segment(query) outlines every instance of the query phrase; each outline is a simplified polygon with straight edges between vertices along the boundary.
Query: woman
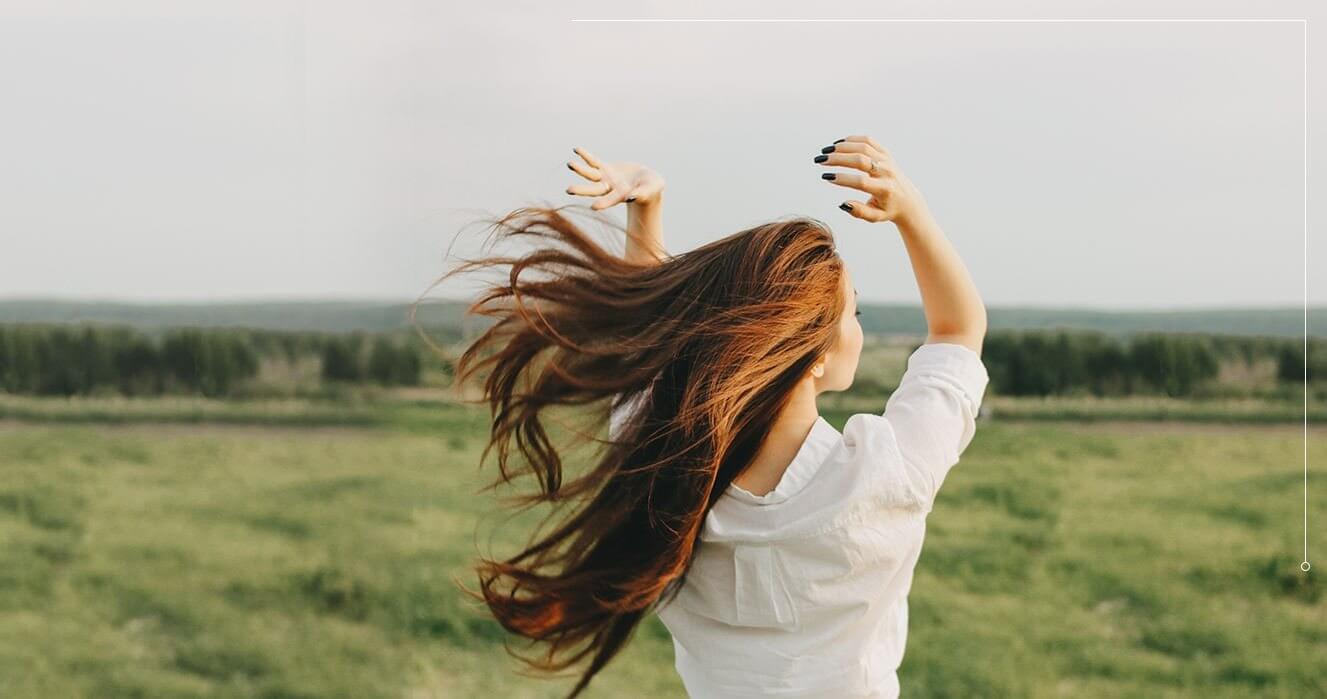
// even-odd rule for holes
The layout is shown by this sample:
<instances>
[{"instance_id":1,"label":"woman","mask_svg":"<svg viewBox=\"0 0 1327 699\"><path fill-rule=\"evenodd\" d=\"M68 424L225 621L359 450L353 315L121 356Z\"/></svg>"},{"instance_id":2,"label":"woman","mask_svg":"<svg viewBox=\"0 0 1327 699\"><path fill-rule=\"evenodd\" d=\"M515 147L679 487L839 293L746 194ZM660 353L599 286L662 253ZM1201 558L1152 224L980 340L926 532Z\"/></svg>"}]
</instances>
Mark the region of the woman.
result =
<instances>
[{"instance_id":1,"label":"woman","mask_svg":"<svg viewBox=\"0 0 1327 699\"><path fill-rule=\"evenodd\" d=\"M469 310L498 319L457 361L458 382L489 367L482 387L495 419L483 457L496 448L503 482L510 480L511 442L542 488L523 503L573 503L552 530L506 561L481 560L475 592L506 630L549 646L543 660L519 659L550 672L589 659L569 697L576 697L626 642L645 614L655 611L673 636L676 667L691 697L895 697L899 692L897 674L907 633L907 597L930 510L942 481L971 440L989 376L980 359L986 313L967 271L918 192L886 150L867 135L835 140L815 158L828 182L868 195L840 206L858 220L895 223L911 259L930 331L880 414L853 414L841 433L817 414L816 395L850 387L863 341L852 280L826 226L804 217L765 223L672 257L664 250L661 226L663 178L635 163L603 163L582 149L568 166L586 180L567 193L593 197L592 211L628 203L625 256L614 255L562 215L563 208L521 208L496 223L507 237L531 236L549 243L523 256L472 260L456 270L501 266L508 271ZM544 425L550 407L607 406L609 431L593 461L564 482L561 454Z\"/></svg>"}]
</instances>

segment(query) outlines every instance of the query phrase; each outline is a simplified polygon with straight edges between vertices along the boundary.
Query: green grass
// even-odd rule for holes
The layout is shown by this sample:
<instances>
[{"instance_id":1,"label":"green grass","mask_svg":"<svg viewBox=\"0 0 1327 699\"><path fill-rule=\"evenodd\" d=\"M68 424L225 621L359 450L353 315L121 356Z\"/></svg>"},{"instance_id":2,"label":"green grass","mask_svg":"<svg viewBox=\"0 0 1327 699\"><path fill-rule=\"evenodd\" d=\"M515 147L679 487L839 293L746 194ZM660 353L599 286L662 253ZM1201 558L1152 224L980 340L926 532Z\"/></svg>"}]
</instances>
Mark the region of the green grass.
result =
<instances>
[{"instance_id":1,"label":"green grass","mask_svg":"<svg viewBox=\"0 0 1327 699\"><path fill-rule=\"evenodd\" d=\"M475 467L487 423L481 410L408 403L374 419L383 429L315 428L293 419L280 429L227 425L115 425L11 422L0 425L0 689L2 697L559 697L573 681L525 678L505 652L502 630L457 590L451 578L476 586L468 566L475 552L510 553L540 513L508 518L481 489L496 472ZM1303 437L1295 430L1246 426L1138 430L1078 424L994 422L985 423L938 497L911 596L911 631L900 678L906 696L1302 697L1327 695L1327 608L1320 571L1300 573ZM591 697L683 697L665 628L651 617L625 652L592 684ZM1311 490L1313 541L1326 542L1327 487ZM1310 464L1323 464L1321 431L1310 439Z\"/></svg>"},{"instance_id":2,"label":"green grass","mask_svg":"<svg viewBox=\"0 0 1327 699\"><path fill-rule=\"evenodd\" d=\"M483 408L457 403L447 390L437 389L410 398L389 394L378 397L325 400L302 398L225 400L183 396L140 398L108 397L79 397L63 398L20 396L0 393L0 418L33 423L94 424L215 424L296 427L376 427L404 431L434 433L451 431L470 424ZM1303 403L1253 398L1199 400L1147 397L1097 398L1061 397L1011 397L988 394L983 401L983 412L999 421L1090 422L1128 420L1136 421L1244 424L1301 424L1304 419ZM840 423L854 412L880 412L889 396L853 393L828 395L820 401L821 412ZM1327 402L1310 401L1308 417L1313 424L1327 422Z\"/></svg>"},{"instance_id":3,"label":"green grass","mask_svg":"<svg viewBox=\"0 0 1327 699\"><path fill-rule=\"evenodd\" d=\"M982 433L945 486L930 519L928 538L913 590L912 634L902 679L916 694L936 696L1312 696L1327 692L1320 669L1327 650L1320 573L1298 571L1302 538L1302 442L1289 433L1245 429L1135 434L1036 425L992 426ZM1310 505L1323 512L1327 499L1319 489Z\"/></svg>"}]
</instances>

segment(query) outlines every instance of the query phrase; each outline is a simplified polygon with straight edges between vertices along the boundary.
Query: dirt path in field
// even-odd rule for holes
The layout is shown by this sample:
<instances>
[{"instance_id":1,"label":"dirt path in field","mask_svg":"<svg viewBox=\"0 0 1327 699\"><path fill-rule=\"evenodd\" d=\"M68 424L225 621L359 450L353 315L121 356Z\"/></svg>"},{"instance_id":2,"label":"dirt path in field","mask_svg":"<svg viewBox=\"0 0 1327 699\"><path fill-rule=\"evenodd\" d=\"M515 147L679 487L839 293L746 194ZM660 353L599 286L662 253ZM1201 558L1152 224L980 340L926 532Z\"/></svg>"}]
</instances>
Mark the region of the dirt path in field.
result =
<instances>
[{"instance_id":1,"label":"dirt path in field","mask_svg":"<svg viewBox=\"0 0 1327 699\"><path fill-rule=\"evenodd\" d=\"M49 422L0 419L0 433L57 426L72 426L123 433L180 434L226 434L240 436L253 436L286 434L295 435L361 435L385 429L371 425L281 425L210 423L139 422L125 423L107 423ZM1018 420L993 420L991 424L1027 426L1053 426L1079 432L1133 434L1148 433L1199 433L1226 434L1242 432L1268 434L1303 435L1303 423L1216 423L1208 422L1108 420L1084 422L1075 421ZM1309 424L1309 431L1314 436L1327 436L1327 424Z\"/></svg>"},{"instance_id":2,"label":"dirt path in field","mask_svg":"<svg viewBox=\"0 0 1327 699\"><path fill-rule=\"evenodd\" d=\"M220 434L238 436L309 435L328 436L360 436L377 431L382 431L382 427L351 425L306 426L247 424L147 422L119 423L107 423L49 422L0 419L0 432L7 432L58 427L75 427L127 434L186 435Z\"/></svg>"},{"instance_id":3,"label":"dirt path in field","mask_svg":"<svg viewBox=\"0 0 1327 699\"><path fill-rule=\"evenodd\" d=\"M1304 428L1302 423L1275 423L1271 424L1249 423L1228 423L1152 420L1148 421L1108 420L1085 422L1073 421L1004 420L991 423L1026 425L1052 425L1075 431L1135 434L1144 433L1199 433L1226 434L1248 432L1263 434L1274 434L1283 433L1287 435L1303 434ZM1310 423L1309 431L1313 436L1327 435L1327 425Z\"/></svg>"}]
</instances>

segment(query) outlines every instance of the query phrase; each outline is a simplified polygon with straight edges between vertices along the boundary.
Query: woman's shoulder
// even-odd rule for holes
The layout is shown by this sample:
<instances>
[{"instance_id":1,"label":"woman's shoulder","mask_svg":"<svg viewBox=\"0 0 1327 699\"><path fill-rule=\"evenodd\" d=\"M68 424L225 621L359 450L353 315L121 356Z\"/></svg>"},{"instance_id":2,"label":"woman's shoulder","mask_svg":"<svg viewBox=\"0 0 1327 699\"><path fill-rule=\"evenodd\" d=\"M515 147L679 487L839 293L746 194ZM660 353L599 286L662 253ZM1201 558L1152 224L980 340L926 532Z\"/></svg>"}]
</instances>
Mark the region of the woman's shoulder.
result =
<instances>
[{"instance_id":1,"label":"woman's shoulder","mask_svg":"<svg viewBox=\"0 0 1327 699\"><path fill-rule=\"evenodd\" d=\"M855 413L848 417L841 432L844 446L848 453L855 458L878 458L882 456L897 456L898 452L893 428L883 415L872 413Z\"/></svg>"},{"instance_id":2,"label":"woman's shoulder","mask_svg":"<svg viewBox=\"0 0 1327 699\"><path fill-rule=\"evenodd\" d=\"M871 413L856 413L848 417L841 432L840 450L836 456L841 468L849 469L860 485L860 495L882 505L927 509L926 484L919 481L905 464L893 425L883 415Z\"/></svg>"}]
</instances>

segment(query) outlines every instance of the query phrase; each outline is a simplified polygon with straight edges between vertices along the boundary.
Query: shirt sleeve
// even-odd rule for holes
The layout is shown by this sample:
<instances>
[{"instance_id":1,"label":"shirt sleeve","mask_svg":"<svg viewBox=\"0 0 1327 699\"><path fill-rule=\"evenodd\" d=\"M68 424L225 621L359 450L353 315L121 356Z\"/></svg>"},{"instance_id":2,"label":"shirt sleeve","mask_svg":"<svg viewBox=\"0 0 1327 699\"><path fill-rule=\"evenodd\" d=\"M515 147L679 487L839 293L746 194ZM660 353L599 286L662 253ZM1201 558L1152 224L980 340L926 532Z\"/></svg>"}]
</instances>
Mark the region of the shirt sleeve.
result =
<instances>
[{"instance_id":1,"label":"shirt sleeve","mask_svg":"<svg viewBox=\"0 0 1327 699\"><path fill-rule=\"evenodd\" d=\"M610 409L609 417L608 438L615 441L623 428L634 412L639 409L648 393L643 391L629 398L622 405ZM614 404L618 401L622 394L616 394L613 399Z\"/></svg>"},{"instance_id":2,"label":"shirt sleeve","mask_svg":"<svg viewBox=\"0 0 1327 699\"><path fill-rule=\"evenodd\" d=\"M890 428L900 457L904 480L929 511L939 489L949 471L974 437L977 417L990 377L977 352L964 345L940 342L923 344L910 355L905 372L897 388L887 400L883 418Z\"/></svg>"}]
</instances>

